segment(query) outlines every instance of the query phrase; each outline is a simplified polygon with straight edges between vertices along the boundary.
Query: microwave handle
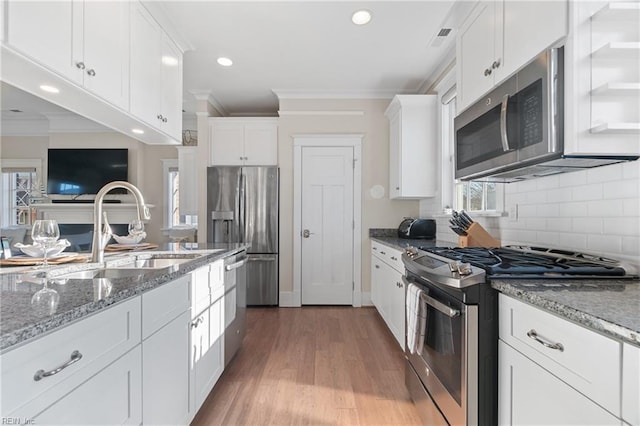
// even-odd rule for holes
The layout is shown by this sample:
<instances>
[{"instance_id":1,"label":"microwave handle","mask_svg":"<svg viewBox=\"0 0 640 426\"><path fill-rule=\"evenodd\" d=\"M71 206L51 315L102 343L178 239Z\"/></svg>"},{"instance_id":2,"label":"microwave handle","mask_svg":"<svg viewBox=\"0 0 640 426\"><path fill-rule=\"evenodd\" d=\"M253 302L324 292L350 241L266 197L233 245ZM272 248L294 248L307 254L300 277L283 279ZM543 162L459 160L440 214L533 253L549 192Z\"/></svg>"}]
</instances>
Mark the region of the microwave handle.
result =
<instances>
[{"instance_id":1,"label":"microwave handle","mask_svg":"<svg viewBox=\"0 0 640 426\"><path fill-rule=\"evenodd\" d=\"M505 153L512 150L509 145L507 130L507 111L509 98L509 94L505 94L502 101L500 119L500 130L502 146Z\"/></svg>"}]
</instances>

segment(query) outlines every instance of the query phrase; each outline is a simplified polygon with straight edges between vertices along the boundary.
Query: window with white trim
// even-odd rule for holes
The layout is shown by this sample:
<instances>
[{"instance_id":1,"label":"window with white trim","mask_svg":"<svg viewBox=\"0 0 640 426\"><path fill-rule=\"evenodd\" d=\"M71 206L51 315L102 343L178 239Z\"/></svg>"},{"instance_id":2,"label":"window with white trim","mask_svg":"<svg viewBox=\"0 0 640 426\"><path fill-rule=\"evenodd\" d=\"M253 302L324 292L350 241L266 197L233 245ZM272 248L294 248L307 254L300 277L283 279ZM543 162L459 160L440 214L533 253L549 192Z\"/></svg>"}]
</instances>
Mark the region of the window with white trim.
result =
<instances>
[{"instance_id":1,"label":"window with white trim","mask_svg":"<svg viewBox=\"0 0 640 426\"><path fill-rule=\"evenodd\" d=\"M31 224L30 204L32 198L36 192L39 196L39 183L37 177L39 175L41 162L40 160L3 160L0 177L2 189L0 199L0 223L2 226L25 225Z\"/></svg>"},{"instance_id":2,"label":"window with white trim","mask_svg":"<svg viewBox=\"0 0 640 426\"><path fill-rule=\"evenodd\" d=\"M164 213L165 219L165 227L170 228L179 225L190 225L197 226L197 215L180 215L179 173L179 169L177 160L163 160L163 167L165 186L164 184L165 201L166 209Z\"/></svg>"}]
</instances>

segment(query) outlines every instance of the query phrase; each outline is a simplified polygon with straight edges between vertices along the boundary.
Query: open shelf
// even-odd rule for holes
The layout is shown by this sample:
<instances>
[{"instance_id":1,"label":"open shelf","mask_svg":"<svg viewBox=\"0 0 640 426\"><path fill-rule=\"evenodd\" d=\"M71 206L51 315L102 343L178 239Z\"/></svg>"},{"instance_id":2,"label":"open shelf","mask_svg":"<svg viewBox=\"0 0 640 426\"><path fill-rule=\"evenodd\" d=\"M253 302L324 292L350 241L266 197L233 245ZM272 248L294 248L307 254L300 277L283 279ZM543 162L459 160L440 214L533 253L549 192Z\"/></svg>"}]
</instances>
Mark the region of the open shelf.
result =
<instances>
[{"instance_id":1,"label":"open shelf","mask_svg":"<svg viewBox=\"0 0 640 426\"><path fill-rule=\"evenodd\" d=\"M638 14L632 12L640 12L640 2L613 2L608 4L598 11L592 16L592 20L622 21L638 19Z\"/></svg>"},{"instance_id":2,"label":"open shelf","mask_svg":"<svg viewBox=\"0 0 640 426\"><path fill-rule=\"evenodd\" d=\"M604 123L591 128L591 133L597 133L620 134L640 134L640 122L619 122L615 123Z\"/></svg>"},{"instance_id":3,"label":"open shelf","mask_svg":"<svg viewBox=\"0 0 640 426\"><path fill-rule=\"evenodd\" d=\"M595 58L607 58L620 60L624 59L637 61L640 57L640 42L609 42L590 54Z\"/></svg>"},{"instance_id":4,"label":"open shelf","mask_svg":"<svg viewBox=\"0 0 640 426\"><path fill-rule=\"evenodd\" d=\"M622 82L620 83L607 83L595 88L590 92L594 95L636 95L640 94L640 83L634 82Z\"/></svg>"}]
</instances>

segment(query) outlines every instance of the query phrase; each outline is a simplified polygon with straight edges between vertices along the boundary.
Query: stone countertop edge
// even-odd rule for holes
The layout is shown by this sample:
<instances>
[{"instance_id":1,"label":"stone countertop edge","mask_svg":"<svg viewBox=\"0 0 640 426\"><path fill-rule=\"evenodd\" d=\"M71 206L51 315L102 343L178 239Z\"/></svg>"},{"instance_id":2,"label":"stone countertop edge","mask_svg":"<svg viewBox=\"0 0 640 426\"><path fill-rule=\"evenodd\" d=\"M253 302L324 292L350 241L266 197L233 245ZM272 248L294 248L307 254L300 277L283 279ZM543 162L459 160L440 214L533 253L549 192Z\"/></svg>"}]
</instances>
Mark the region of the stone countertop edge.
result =
<instances>
[{"instance_id":1,"label":"stone countertop edge","mask_svg":"<svg viewBox=\"0 0 640 426\"><path fill-rule=\"evenodd\" d=\"M28 343L34 339L55 331L59 328L73 323L107 308L128 300L176 279L200 267L218 260L238 253L248 248L249 244L236 244L231 248L227 248L222 251L215 249L201 249L195 252L203 255L188 262L181 264L177 270L169 273L163 273L159 271L150 270L144 275L149 275L149 279L144 279L137 285L123 289L105 298L74 307L59 314L54 315L5 333L3 330L0 339L0 352L6 352ZM152 250L139 253L153 254Z\"/></svg>"},{"instance_id":2,"label":"stone countertop edge","mask_svg":"<svg viewBox=\"0 0 640 426\"><path fill-rule=\"evenodd\" d=\"M410 247L427 246L434 247L437 245L435 239L403 239L398 237L378 236L370 236L370 239L386 245L392 248L403 251L406 248Z\"/></svg>"},{"instance_id":3,"label":"stone countertop edge","mask_svg":"<svg viewBox=\"0 0 640 426\"><path fill-rule=\"evenodd\" d=\"M519 282L512 282L504 280L492 280L491 284L493 288L511 297L552 313L560 317L571 321L612 338L621 341L640 347L640 327L631 328L616 322L616 315L620 315L620 305L612 306L608 309L610 313L609 318L603 318L585 310L576 308L556 300L551 300L543 295L539 295L535 290L540 290L544 284L540 283L537 287L522 288L518 286ZM628 281L618 280L617 284L624 285L640 286L637 281ZM624 297L620 296L620 303L634 303L634 301L624 300ZM575 297L579 297L580 292L572 292ZM535 283L535 279L526 283Z\"/></svg>"}]
</instances>

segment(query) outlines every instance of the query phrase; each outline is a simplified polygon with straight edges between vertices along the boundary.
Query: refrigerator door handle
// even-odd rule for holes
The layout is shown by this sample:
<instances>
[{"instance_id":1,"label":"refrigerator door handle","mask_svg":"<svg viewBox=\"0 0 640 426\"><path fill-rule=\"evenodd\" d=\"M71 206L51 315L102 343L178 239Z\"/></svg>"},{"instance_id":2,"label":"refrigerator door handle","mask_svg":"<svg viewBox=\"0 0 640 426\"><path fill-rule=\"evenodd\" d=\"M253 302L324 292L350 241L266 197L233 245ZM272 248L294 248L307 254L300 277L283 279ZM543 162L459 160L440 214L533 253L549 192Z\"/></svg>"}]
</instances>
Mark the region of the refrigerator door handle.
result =
<instances>
[{"instance_id":1,"label":"refrigerator door handle","mask_svg":"<svg viewBox=\"0 0 640 426\"><path fill-rule=\"evenodd\" d=\"M246 209L245 205L246 183L246 179L242 168L240 173L239 190L238 204L239 226L240 231L239 236L239 242L245 242L245 233Z\"/></svg>"}]
</instances>

